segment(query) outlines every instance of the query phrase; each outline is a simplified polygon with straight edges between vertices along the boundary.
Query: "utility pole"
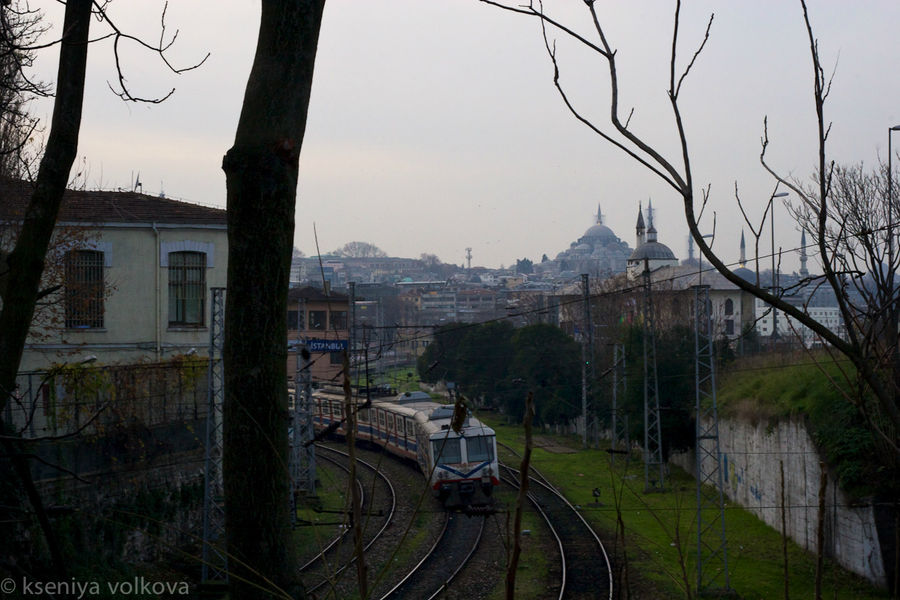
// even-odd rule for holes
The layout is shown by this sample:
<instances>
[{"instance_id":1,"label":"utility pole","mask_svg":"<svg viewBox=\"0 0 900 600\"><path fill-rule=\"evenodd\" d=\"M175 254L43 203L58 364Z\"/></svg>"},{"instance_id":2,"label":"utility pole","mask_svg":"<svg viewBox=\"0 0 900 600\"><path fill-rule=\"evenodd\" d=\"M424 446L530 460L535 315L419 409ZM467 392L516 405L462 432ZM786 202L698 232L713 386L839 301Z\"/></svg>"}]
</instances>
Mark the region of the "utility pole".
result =
<instances>
[{"instance_id":1,"label":"utility pole","mask_svg":"<svg viewBox=\"0 0 900 600\"><path fill-rule=\"evenodd\" d=\"M730 590L725 530L723 474L719 444L712 320L708 285L694 286L695 298L695 385L696 395L695 416L696 444L695 455L696 465L697 555L697 592L711 591L718 578L724 575L724 590Z\"/></svg>"},{"instance_id":2,"label":"utility pole","mask_svg":"<svg viewBox=\"0 0 900 600\"><path fill-rule=\"evenodd\" d=\"M224 344L225 288L217 287L211 289L210 315L210 337L208 355L206 430L202 546L202 569L201 582L206 583L228 583L228 564L225 533L225 507L223 485L223 424L224 372L222 354Z\"/></svg>"},{"instance_id":3,"label":"utility pole","mask_svg":"<svg viewBox=\"0 0 900 600\"><path fill-rule=\"evenodd\" d=\"M292 486L291 507L292 521L296 516L296 500L300 494L315 495L316 466L315 444L314 444L313 405L311 395L311 356L302 335L302 329L299 323L304 322L305 302L302 298L298 309L298 328L296 344L296 360L294 384L294 408L292 417L293 435L290 460Z\"/></svg>"},{"instance_id":4,"label":"utility pole","mask_svg":"<svg viewBox=\"0 0 900 600\"><path fill-rule=\"evenodd\" d=\"M619 397L626 398L627 382L625 373L626 361L624 345L616 343L613 348L614 360L613 364L612 403L611 419L612 447L611 462L615 464L615 451L619 449L620 439L624 445L625 449L628 452L629 444L627 426L627 417L623 414L619 415L618 404Z\"/></svg>"},{"instance_id":5,"label":"utility pole","mask_svg":"<svg viewBox=\"0 0 900 600\"><path fill-rule=\"evenodd\" d=\"M588 418L589 392L589 379L592 374L592 334L591 319L589 299L589 274L581 274L584 316L583 320L582 343L582 409L583 427L583 446L588 448L588 430L590 426Z\"/></svg>"},{"instance_id":6,"label":"utility pole","mask_svg":"<svg viewBox=\"0 0 900 600\"><path fill-rule=\"evenodd\" d=\"M644 286L643 344L644 406L644 442L645 492L662 490L664 486L664 466L662 458L662 442L656 355L654 314L652 300L649 260L645 257L643 274Z\"/></svg>"},{"instance_id":7,"label":"utility pole","mask_svg":"<svg viewBox=\"0 0 900 600\"><path fill-rule=\"evenodd\" d=\"M352 384L353 378L355 339L356 305L355 282L348 282L349 290L349 308L348 339L348 372L347 374Z\"/></svg>"}]
</instances>

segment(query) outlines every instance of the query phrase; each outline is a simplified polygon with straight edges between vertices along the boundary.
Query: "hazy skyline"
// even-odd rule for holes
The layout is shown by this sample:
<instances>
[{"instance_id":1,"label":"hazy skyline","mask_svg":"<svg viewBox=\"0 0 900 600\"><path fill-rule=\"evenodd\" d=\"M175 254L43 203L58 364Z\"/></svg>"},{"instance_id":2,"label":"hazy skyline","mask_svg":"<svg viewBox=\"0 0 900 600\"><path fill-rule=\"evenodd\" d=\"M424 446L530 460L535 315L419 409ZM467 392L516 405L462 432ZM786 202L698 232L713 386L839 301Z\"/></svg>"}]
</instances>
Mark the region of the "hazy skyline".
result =
<instances>
[{"instance_id":1,"label":"hazy skyline","mask_svg":"<svg viewBox=\"0 0 900 600\"><path fill-rule=\"evenodd\" d=\"M473 247L473 265L509 265L519 258L553 257L591 225L599 203L614 233L633 246L637 206L652 197L660 239L684 259L687 233L679 198L656 178L573 119L556 93L538 22L472 1L391 0L365 3L329 0L325 10L308 123L300 163L295 245L313 255L313 221L323 253L354 240L372 242L391 255L415 257L424 252L437 254L444 262L464 263L466 247ZM79 156L84 160L87 187L129 188L139 172L144 192L224 207L225 181L220 159L231 145L259 26L256 2L170 1L166 22L181 32L169 57L181 66L213 53L200 69L173 77L148 53L129 47L123 57L128 81L140 95L163 95L174 85L176 93L162 105L127 105L110 93L106 82L116 80L108 41L91 50ZM716 12L710 40L683 89L681 100L697 189L711 183L711 207L718 215L715 247L727 261L736 261L742 222L733 199L736 180L757 221L774 183L758 164L763 117L768 115L771 161L781 172L807 178L815 166L815 127L809 47L798 2L771 1L748 3L685 2L679 35L680 65L686 64L700 40L711 10ZM839 162L874 162L887 154L887 127L900 123L900 83L892 70L899 47L892 25L900 21L900 4L884 1L848 4L836 1L811 2L809 8L826 71L836 70L825 117L834 123L829 140L830 157ZM673 2L597 3L611 44L617 49L623 115L633 106L632 128L674 160L679 154L666 92ZM609 131L606 64L556 35L562 83L596 124ZM161 2L112 2L110 11L124 29L157 39ZM547 2L546 10L589 34L589 16L582 2ZM776 241L787 249L799 245L800 235L781 209L776 214ZM37 67L45 80L53 80L56 52L47 52ZM61 4L37 2L53 20L61 20ZM799 268L795 257L785 257L786 271ZM46 117L49 104L39 103L35 112Z\"/></svg>"}]
</instances>

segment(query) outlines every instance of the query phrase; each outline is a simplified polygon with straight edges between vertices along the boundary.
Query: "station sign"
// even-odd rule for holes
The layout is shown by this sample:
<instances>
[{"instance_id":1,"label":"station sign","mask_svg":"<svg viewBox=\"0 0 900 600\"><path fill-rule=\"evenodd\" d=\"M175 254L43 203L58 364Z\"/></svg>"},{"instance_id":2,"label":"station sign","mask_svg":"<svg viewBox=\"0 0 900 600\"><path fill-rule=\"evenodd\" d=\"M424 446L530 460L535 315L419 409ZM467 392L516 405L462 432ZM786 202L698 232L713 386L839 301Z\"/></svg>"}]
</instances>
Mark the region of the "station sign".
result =
<instances>
[{"instance_id":1,"label":"station sign","mask_svg":"<svg viewBox=\"0 0 900 600\"><path fill-rule=\"evenodd\" d=\"M334 353L346 351L348 348L348 340L309 339L306 342L307 347L310 352Z\"/></svg>"}]
</instances>

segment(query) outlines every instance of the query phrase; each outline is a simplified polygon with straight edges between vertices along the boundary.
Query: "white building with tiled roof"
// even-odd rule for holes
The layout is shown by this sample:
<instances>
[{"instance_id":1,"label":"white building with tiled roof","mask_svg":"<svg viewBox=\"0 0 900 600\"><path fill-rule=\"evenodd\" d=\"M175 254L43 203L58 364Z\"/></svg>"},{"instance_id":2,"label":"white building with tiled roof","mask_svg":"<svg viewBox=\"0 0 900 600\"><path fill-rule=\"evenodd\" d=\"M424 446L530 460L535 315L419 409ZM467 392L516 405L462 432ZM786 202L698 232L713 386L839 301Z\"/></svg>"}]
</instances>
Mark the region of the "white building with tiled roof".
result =
<instances>
[{"instance_id":1,"label":"white building with tiled roof","mask_svg":"<svg viewBox=\"0 0 900 600\"><path fill-rule=\"evenodd\" d=\"M225 210L131 192L67 191L59 214L56 239L48 255L48 277L55 273L53 284L61 286L49 298L50 302L37 314L19 371L42 370L55 363L75 363L95 356L98 364L130 363L163 360L177 354L205 354L209 343L210 288L226 286L227 260L227 226ZM21 219L31 194L27 183L0 181L0 226L13 231Z\"/></svg>"}]
</instances>

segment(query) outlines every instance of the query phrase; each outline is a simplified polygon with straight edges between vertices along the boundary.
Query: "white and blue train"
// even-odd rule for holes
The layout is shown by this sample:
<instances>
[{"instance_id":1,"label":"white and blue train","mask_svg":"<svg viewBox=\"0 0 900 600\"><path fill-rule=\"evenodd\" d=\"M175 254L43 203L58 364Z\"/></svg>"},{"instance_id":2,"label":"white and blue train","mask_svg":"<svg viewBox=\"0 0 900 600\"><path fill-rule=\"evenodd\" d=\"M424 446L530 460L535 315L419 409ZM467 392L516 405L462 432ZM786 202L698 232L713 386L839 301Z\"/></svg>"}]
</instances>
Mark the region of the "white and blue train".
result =
<instances>
[{"instance_id":1,"label":"white and blue train","mask_svg":"<svg viewBox=\"0 0 900 600\"><path fill-rule=\"evenodd\" d=\"M424 392L409 392L392 399L373 400L369 408L357 408L357 439L377 444L392 454L416 461L428 480L434 495L450 508L478 509L491 506L493 490L499 483L499 474L495 431L469 414L457 433L451 426L453 406L436 403ZM324 391L313 391L313 420L317 432L327 428L339 435L346 434L345 402L340 394ZM362 401L358 401L357 407L362 406Z\"/></svg>"}]
</instances>

